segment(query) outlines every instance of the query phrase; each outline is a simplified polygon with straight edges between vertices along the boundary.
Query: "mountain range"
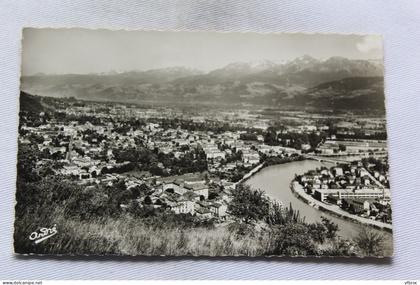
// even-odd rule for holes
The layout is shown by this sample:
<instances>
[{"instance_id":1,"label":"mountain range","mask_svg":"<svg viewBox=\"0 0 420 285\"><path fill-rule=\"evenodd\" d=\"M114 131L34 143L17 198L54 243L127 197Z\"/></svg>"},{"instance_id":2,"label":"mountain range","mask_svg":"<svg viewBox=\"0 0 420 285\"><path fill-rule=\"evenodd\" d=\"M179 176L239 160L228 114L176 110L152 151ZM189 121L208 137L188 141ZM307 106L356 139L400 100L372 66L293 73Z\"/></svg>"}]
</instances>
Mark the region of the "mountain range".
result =
<instances>
[{"instance_id":1,"label":"mountain range","mask_svg":"<svg viewBox=\"0 0 420 285\"><path fill-rule=\"evenodd\" d=\"M383 71L382 61L374 60L356 60L339 57L332 57L323 61L306 55L287 62L273 62L265 60L258 62L239 62L231 63L221 68L206 72L184 67L173 67L143 71L113 72L97 74L72 74L50 75L40 74L21 77L21 90L33 94L56 97L75 97L79 99L139 103L147 101L202 103L207 103L227 105L243 104L258 105L283 105L310 108L328 108L373 109L384 110Z\"/></svg>"}]
</instances>

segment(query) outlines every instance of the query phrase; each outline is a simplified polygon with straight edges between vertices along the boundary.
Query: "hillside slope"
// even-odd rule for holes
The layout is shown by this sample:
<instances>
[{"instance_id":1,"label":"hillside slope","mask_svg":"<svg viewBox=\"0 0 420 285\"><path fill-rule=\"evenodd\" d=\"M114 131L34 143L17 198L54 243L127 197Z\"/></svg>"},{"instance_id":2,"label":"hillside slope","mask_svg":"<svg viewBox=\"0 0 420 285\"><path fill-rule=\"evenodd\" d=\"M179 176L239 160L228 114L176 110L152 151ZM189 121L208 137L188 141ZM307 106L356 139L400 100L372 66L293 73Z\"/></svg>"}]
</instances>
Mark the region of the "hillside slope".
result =
<instances>
[{"instance_id":1,"label":"hillside slope","mask_svg":"<svg viewBox=\"0 0 420 285\"><path fill-rule=\"evenodd\" d=\"M19 100L20 104L20 111L23 112L38 114L41 112L45 111L45 110L40 101L40 97L29 94L21 91Z\"/></svg>"}]
</instances>

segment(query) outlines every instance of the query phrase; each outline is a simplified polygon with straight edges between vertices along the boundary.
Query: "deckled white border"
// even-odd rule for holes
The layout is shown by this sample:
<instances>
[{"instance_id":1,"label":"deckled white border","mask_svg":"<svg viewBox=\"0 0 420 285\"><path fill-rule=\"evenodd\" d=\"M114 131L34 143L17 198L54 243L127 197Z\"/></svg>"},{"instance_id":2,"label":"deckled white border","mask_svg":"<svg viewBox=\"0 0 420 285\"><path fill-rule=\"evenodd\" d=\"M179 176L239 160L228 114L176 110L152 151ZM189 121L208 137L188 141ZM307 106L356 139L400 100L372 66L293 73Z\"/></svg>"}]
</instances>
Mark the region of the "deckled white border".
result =
<instances>
[{"instance_id":1,"label":"deckled white border","mask_svg":"<svg viewBox=\"0 0 420 285\"><path fill-rule=\"evenodd\" d=\"M408 1L353 0L341 1L328 0L260 1L136 1L132 0L124 1L105 0L101 1L62 0L36 1L0 1L0 83L2 103L0 113L1 160L0 245L0 278L15 279L116 279L159 278L196 279L216 278L223 279L289 279L308 278L336 279L419 278L420 264L416 258L420 255L419 240L420 192L417 181L420 171L420 118L420 2ZM281 32L382 34L384 39L386 102L387 112L393 196L395 257L391 260L377 260L375 264L370 260L286 258L272 259L225 258L221 259L179 258L175 259L155 258L64 258L17 258L12 256L12 231L15 182L17 107L19 84L21 29L25 27L70 27L160 30L191 30L257 32Z\"/></svg>"}]
</instances>

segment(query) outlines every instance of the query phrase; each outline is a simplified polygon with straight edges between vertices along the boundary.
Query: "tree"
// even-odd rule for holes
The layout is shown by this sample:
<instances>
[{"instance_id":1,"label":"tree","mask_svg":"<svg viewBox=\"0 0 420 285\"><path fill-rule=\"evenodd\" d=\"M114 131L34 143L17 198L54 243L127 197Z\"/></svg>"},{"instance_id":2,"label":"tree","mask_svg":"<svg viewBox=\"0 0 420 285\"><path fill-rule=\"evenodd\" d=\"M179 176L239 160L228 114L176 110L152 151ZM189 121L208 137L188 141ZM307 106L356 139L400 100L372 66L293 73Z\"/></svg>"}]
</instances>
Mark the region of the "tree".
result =
<instances>
[{"instance_id":1,"label":"tree","mask_svg":"<svg viewBox=\"0 0 420 285\"><path fill-rule=\"evenodd\" d=\"M135 186L135 187L130 188L132 195L132 199L135 199L139 197L145 196L150 190L149 186L147 186L144 182L143 184Z\"/></svg>"},{"instance_id":2,"label":"tree","mask_svg":"<svg viewBox=\"0 0 420 285\"><path fill-rule=\"evenodd\" d=\"M339 144L338 146L340 151L344 152L345 150L346 152L346 146L342 144Z\"/></svg>"},{"instance_id":3,"label":"tree","mask_svg":"<svg viewBox=\"0 0 420 285\"><path fill-rule=\"evenodd\" d=\"M323 226L327 229L326 237L330 239L334 239L338 230L338 225L333 222L329 219L325 217L321 217Z\"/></svg>"},{"instance_id":4,"label":"tree","mask_svg":"<svg viewBox=\"0 0 420 285\"><path fill-rule=\"evenodd\" d=\"M285 207L284 207L277 202L270 202L269 212L267 216L266 221L269 225L283 225L287 223L303 223L303 219L300 218L300 214L299 211L295 211L292 207L290 202L289 208Z\"/></svg>"},{"instance_id":5,"label":"tree","mask_svg":"<svg viewBox=\"0 0 420 285\"><path fill-rule=\"evenodd\" d=\"M309 224L309 233L312 238L315 242L322 243L324 242L327 236L327 230L325 226L321 223L317 222L318 223Z\"/></svg>"},{"instance_id":6,"label":"tree","mask_svg":"<svg viewBox=\"0 0 420 285\"><path fill-rule=\"evenodd\" d=\"M27 182L35 182L40 180L41 178L36 171L36 163L38 160L37 151L33 145L25 145L19 143L18 148L17 169L17 173L18 179Z\"/></svg>"},{"instance_id":7,"label":"tree","mask_svg":"<svg viewBox=\"0 0 420 285\"><path fill-rule=\"evenodd\" d=\"M378 232L368 228L369 227L363 227L361 231L355 240L363 255L366 256L379 256L383 255L384 238L383 235Z\"/></svg>"},{"instance_id":8,"label":"tree","mask_svg":"<svg viewBox=\"0 0 420 285\"><path fill-rule=\"evenodd\" d=\"M287 223L287 224L279 226L273 229L270 237L273 241L272 247L268 250L267 254L272 255L288 255L292 256L313 255L317 255L316 248L314 242L311 237L308 226L306 224L296 223Z\"/></svg>"},{"instance_id":9,"label":"tree","mask_svg":"<svg viewBox=\"0 0 420 285\"><path fill-rule=\"evenodd\" d=\"M350 204L348 200L346 199L342 199L342 206L341 204L342 209L347 210L350 206Z\"/></svg>"},{"instance_id":10,"label":"tree","mask_svg":"<svg viewBox=\"0 0 420 285\"><path fill-rule=\"evenodd\" d=\"M325 138L325 134L318 135L314 132L311 132L308 136L308 141L312 149L315 149Z\"/></svg>"},{"instance_id":11,"label":"tree","mask_svg":"<svg viewBox=\"0 0 420 285\"><path fill-rule=\"evenodd\" d=\"M247 140L256 141L257 139L257 135L254 133L244 133L240 135L240 139L243 140Z\"/></svg>"},{"instance_id":12,"label":"tree","mask_svg":"<svg viewBox=\"0 0 420 285\"><path fill-rule=\"evenodd\" d=\"M328 134L329 136L336 135L337 131L336 123L333 119L329 118L328 120L327 118L326 124L328 127Z\"/></svg>"},{"instance_id":13,"label":"tree","mask_svg":"<svg viewBox=\"0 0 420 285\"><path fill-rule=\"evenodd\" d=\"M269 127L264 135L264 142L269 145L277 145L278 143L277 135L276 131L273 127Z\"/></svg>"}]
</instances>

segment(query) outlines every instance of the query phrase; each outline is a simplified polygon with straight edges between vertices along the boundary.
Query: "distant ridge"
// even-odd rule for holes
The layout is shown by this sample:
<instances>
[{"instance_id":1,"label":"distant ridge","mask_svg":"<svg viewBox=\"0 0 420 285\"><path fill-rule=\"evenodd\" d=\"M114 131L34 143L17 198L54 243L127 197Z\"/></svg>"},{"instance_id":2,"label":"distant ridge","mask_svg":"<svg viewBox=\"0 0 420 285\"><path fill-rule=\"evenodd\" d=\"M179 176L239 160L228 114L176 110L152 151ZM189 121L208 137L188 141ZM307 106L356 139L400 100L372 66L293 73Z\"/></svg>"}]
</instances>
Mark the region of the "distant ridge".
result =
<instances>
[{"instance_id":1,"label":"distant ridge","mask_svg":"<svg viewBox=\"0 0 420 285\"><path fill-rule=\"evenodd\" d=\"M341 57L332 57L322 61L306 55L284 63L275 63L267 60L247 63L241 62L231 63L223 67L206 73L184 67L174 67L144 71L118 72L112 72L104 74L93 74L37 75L21 77L21 89L30 93L54 97L75 97L79 99L89 100L131 102L155 101L168 102L194 102L198 103L213 102L219 104L230 105L234 104L277 105L290 104L296 106L321 108L325 107L336 108L341 107L340 101L350 101L360 96L367 100L369 107L382 109L384 105L377 102L384 102L383 87L383 67L382 62L375 60L354 60Z\"/></svg>"},{"instance_id":2,"label":"distant ridge","mask_svg":"<svg viewBox=\"0 0 420 285\"><path fill-rule=\"evenodd\" d=\"M308 90L306 94L299 100L306 100L305 104L321 109L339 109L360 110L373 109L383 111L385 111L385 103L383 83L383 77L354 77L323 83Z\"/></svg>"}]
</instances>

